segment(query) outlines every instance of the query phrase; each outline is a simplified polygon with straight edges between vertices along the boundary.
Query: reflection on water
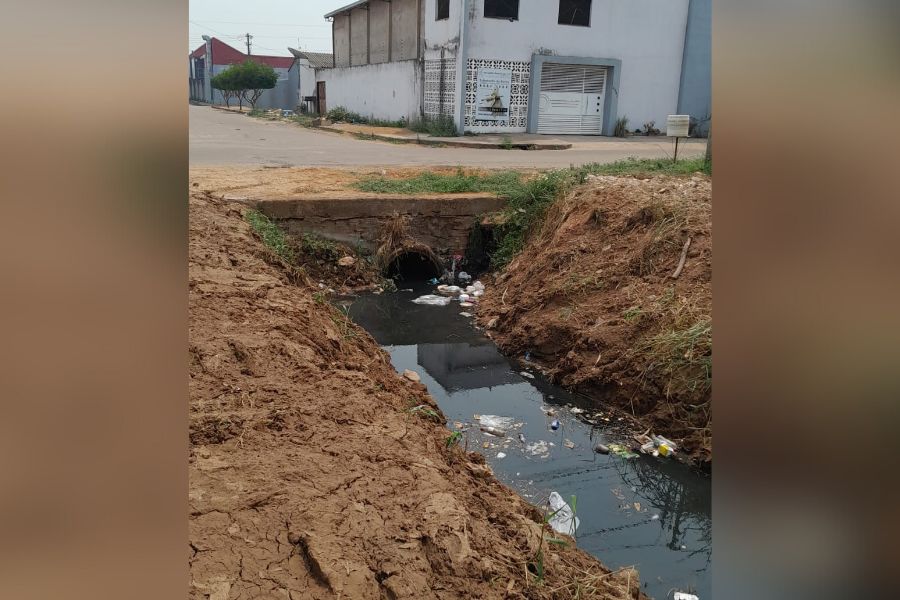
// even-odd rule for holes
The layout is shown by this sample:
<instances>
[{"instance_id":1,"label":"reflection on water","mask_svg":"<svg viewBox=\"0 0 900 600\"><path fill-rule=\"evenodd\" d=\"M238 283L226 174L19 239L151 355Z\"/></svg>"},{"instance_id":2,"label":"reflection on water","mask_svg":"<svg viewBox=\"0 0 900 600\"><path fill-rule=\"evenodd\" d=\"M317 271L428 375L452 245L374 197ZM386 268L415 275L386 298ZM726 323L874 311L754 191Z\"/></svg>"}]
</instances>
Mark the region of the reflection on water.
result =
<instances>
[{"instance_id":1,"label":"reflection on water","mask_svg":"<svg viewBox=\"0 0 900 600\"><path fill-rule=\"evenodd\" d=\"M482 450L498 478L534 503L542 503L553 490L568 499L575 494L579 516L578 545L612 568L635 565L640 571L646 594L656 599L671 598L672 590L694 591L703 600L711 599L711 511L710 478L669 459L646 457L628 460L596 454L591 449L595 440L607 440L602 432L579 420L569 407L595 410L585 400L551 384L536 374L533 379L523 377L518 366L499 353L493 343L472 327L470 320L458 314L462 310L455 302L447 307L418 306L410 300L432 289L419 285L414 292L364 296L344 302L352 319L367 329L390 354L396 370L414 369L447 416L451 427L455 421L472 425L476 413L513 417L519 425L505 438L492 438L471 425L465 434L469 448ZM548 453L534 456L526 446L537 441L547 442ZM548 426L554 418L562 424L556 432ZM518 432L525 436L525 445L518 441Z\"/></svg>"}]
</instances>

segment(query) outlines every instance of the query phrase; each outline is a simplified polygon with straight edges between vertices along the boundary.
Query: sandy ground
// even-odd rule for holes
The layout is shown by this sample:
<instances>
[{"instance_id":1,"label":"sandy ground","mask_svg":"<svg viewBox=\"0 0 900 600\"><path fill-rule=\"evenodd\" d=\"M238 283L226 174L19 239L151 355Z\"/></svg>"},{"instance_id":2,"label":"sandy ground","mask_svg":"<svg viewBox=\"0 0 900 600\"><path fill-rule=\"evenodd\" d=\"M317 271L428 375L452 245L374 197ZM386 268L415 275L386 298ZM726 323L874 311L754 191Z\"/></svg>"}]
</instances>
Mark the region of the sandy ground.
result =
<instances>
[{"instance_id":1,"label":"sandy ground","mask_svg":"<svg viewBox=\"0 0 900 600\"><path fill-rule=\"evenodd\" d=\"M338 197L367 198L380 196L378 194L362 192L352 187L353 183L368 175L400 179L414 176L423 172L422 167L370 168L361 167L351 168L297 168L285 167L277 168L254 166L233 167L195 166L190 169L190 180L193 191L209 192L217 196L240 197L255 199L292 199L300 196L321 198ZM436 167L427 170L434 173L455 173L458 168ZM418 194L421 199L438 195L432 194ZM468 174L479 169L464 169ZM452 197L454 194L445 194L441 197Z\"/></svg>"},{"instance_id":2,"label":"sandy ground","mask_svg":"<svg viewBox=\"0 0 900 600\"><path fill-rule=\"evenodd\" d=\"M553 205L541 230L537 231L520 255L490 284L478 317L506 353L519 356L528 351L556 382L586 392L600 403L610 402L637 416L644 427L679 443L686 455L699 462L712 461L711 381L712 237L711 178L699 174L685 178L595 177L564 200ZM673 279L687 238L692 239L680 277Z\"/></svg>"},{"instance_id":3,"label":"sandy ground","mask_svg":"<svg viewBox=\"0 0 900 600\"><path fill-rule=\"evenodd\" d=\"M313 294L316 289L302 277L290 278L249 231L238 206L194 192L190 201L189 279L190 441L189 472L190 599L200 599L567 598L606 598L641 598L636 573L629 569L610 574L599 562L577 549L544 543L545 579L540 584L527 568L539 549L542 527L536 510L495 480L479 455L449 446L442 416L422 385L400 378L374 340Z\"/></svg>"}]
</instances>

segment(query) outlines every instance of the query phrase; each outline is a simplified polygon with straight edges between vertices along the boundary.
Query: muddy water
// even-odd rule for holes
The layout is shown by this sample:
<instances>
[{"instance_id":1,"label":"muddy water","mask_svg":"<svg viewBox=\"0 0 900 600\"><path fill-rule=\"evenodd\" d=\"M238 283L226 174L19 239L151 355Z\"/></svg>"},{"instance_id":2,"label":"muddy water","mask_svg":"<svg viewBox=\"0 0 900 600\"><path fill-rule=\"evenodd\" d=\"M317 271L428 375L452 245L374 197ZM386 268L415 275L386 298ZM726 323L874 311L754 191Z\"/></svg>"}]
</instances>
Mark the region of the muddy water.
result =
<instances>
[{"instance_id":1,"label":"muddy water","mask_svg":"<svg viewBox=\"0 0 900 600\"><path fill-rule=\"evenodd\" d=\"M674 591L693 591L703 600L711 599L711 479L670 459L645 456L629 459L593 453L592 444L620 441L621 435L612 434L617 418L554 385L529 368L527 362L505 358L491 341L473 327L472 320L459 314L463 310L456 301L445 307L420 306L410 302L420 295L433 292L433 287L419 283L412 292L362 296L341 301L355 322L366 328L390 354L396 370L414 369L449 419L448 428L464 430L463 444L484 454L498 478L531 502L541 505L553 490L567 500L577 496L577 545L601 559L610 568L634 565L640 571L647 595L658 600L672 597ZM511 416L515 424L502 439L481 432L475 415ZM588 423L585 418L601 423L608 433ZM558 431L549 427L554 418L560 422Z\"/></svg>"}]
</instances>

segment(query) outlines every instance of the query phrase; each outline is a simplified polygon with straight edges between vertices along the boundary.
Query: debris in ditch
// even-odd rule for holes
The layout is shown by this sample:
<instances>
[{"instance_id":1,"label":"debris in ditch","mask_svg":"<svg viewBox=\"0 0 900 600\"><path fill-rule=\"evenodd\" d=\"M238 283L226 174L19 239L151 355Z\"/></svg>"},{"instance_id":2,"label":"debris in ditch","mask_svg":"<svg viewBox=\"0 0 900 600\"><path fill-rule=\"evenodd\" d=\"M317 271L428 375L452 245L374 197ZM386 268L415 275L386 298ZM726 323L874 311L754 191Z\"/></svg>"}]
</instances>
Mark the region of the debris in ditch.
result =
<instances>
[{"instance_id":1,"label":"debris in ditch","mask_svg":"<svg viewBox=\"0 0 900 600\"><path fill-rule=\"evenodd\" d=\"M651 516L651 520L657 520L661 517L657 514L655 514Z\"/></svg>"},{"instance_id":2,"label":"debris in ditch","mask_svg":"<svg viewBox=\"0 0 900 600\"><path fill-rule=\"evenodd\" d=\"M518 435L518 439L520 443L525 444L526 440L524 434L520 433Z\"/></svg>"},{"instance_id":3,"label":"debris in ditch","mask_svg":"<svg viewBox=\"0 0 900 600\"><path fill-rule=\"evenodd\" d=\"M529 379L534 379L534 375L525 371L521 371L523 372L520 372L520 375Z\"/></svg>"},{"instance_id":4,"label":"debris in ditch","mask_svg":"<svg viewBox=\"0 0 900 600\"><path fill-rule=\"evenodd\" d=\"M457 277L460 282L464 283L468 283L473 278L467 272L463 271L461 271L458 275Z\"/></svg>"},{"instance_id":5,"label":"debris in ditch","mask_svg":"<svg viewBox=\"0 0 900 600\"><path fill-rule=\"evenodd\" d=\"M570 412L577 415L577 414L581 414L585 412L585 410L577 407L571 407Z\"/></svg>"},{"instance_id":6,"label":"debris in ditch","mask_svg":"<svg viewBox=\"0 0 900 600\"><path fill-rule=\"evenodd\" d=\"M464 311L459 313L461 317L462 316L467 318L471 318L473 315L470 313Z\"/></svg>"},{"instance_id":7,"label":"debris in ditch","mask_svg":"<svg viewBox=\"0 0 900 600\"><path fill-rule=\"evenodd\" d=\"M479 428L483 432L490 435L498 437L505 437L506 433L504 430L494 427L487 427L483 426Z\"/></svg>"},{"instance_id":8,"label":"debris in ditch","mask_svg":"<svg viewBox=\"0 0 900 600\"><path fill-rule=\"evenodd\" d=\"M461 302L460 305L460 307L466 308L470 308L474 306L474 304L470 302Z\"/></svg>"},{"instance_id":9,"label":"debris in ditch","mask_svg":"<svg viewBox=\"0 0 900 600\"><path fill-rule=\"evenodd\" d=\"M437 278L433 278L428 281L428 283L431 285L437 285L439 284L439 280Z\"/></svg>"},{"instance_id":10,"label":"debris in ditch","mask_svg":"<svg viewBox=\"0 0 900 600\"><path fill-rule=\"evenodd\" d=\"M420 382L420 376L416 372L406 369L402 375L405 379L416 383Z\"/></svg>"},{"instance_id":11,"label":"debris in ditch","mask_svg":"<svg viewBox=\"0 0 900 600\"><path fill-rule=\"evenodd\" d=\"M488 329L495 329L499 321L499 317L492 317L494 318L490 319L486 325L487 330Z\"/></svg>"},{"instance_id":12,"label":"debris in ditch","mask_svg":"<svg viewBox=\"0 0 900 600\"><path fill-rule=\"evenodd\" d=\"M511 417L505 417L494 415L476 415L475 417L479 422L480 425L484 427L492 427L500 429L508 429L514 427L515 423L515 419Z\"/></svg>"},{"instance_id":13,"label":"debris in ditch","mask_svg":"<svg viewBox=\"0 0 900 600\"><path fill-rule=\"evenodd\" d=\"M549 500L550 507L553 512L548 522L551 527L558 533L574 536L577 529L580 524L580 520L571 508L556 491L550 493Z\"/></svg>"},{"instance_id":14,"label":"debris in ditch","mask_svg":"<svg viewBox=\"0 0 900 600\"><path fill-rule=\"evenodd\" d=\"M464 302L469 302L471 298L469 295L470 294L462 293L459 296L459 300L461 303Z\"/></svg>"},{"instance_id":15,"label":"debris in ditch","mask_svg":"<svg viewBox=\"0 0 900 600\"><path fill-rule=\"evenodd\" d=\"M602 443L597 443L593 448L593 452L606 455L610 453L610 448Z\"/></svg>"},{"instance_id":16,"label":"debris in ditch","mask_svg":"<svg viewBox=\"0 0 900 600\"><path fill-rule=\"evenodd\" d=\"M697 595L691 594L684 592L676 591L673 596L673 600L699 600L699 597Z\"/></svg>"},{"instance_id":17,"label":"debris in ditch","mask_svg":"<svg viewBox=\"0 0 900 600\"><path fill-rule=\"evenodd\" d=\"M455 295L461 292L461 288L454 285L440 285L436 288L438 293L445 295Z\"/></svg>"},{"instance_id":18,"label":"debris in ditch","mask_svg":"<svg viewBox=\"0 0 900 600\"><path fill-rule=\"evenodd\" d=\"M344 267L351 267L356 263L356 259L353 257L348 255L343 257L338 260L338 265Z\"/></svg>"},{"instance_id":19,"label":"debris in ditch","mask_svg":"<svg viewBox=\"0 0 900 600\"><path fill-rule=\"evenodd\" d=\"M537 442L533 443L526 446L525 450L529 452L532 456L543 456L549 455L550 447L546 441L540 440Z\"/></svg>"},{"instance_id":20,"label":"debris in ditch","mask_svg":"<svg viewBox=\"0 0 900 600\"><path fill-rule=\"evenodd\" d=\"M416 304L434 306L448 306L451 300L449 297L445 297L433 295L425 295L411 301Z\"/></svg>"},{"instance_id":21,"label":"debris in ditch","mask_svg":"<svg viewBox=\"0 0 900 600\"><path fill-rule=\"evenodd\" d=\"M576 447L575 443L568 439L565 439L563 444L566 448L573 449Z\"/></svg>"},{"instance_id":22,"label":"debris in ditch","mask_svg":"<svg viewBox=\"0 0 900 600\"><path fill-rule=\"evenodd\" d=\"M554 419L550 424L550 428L555 431L559 429L560 427L560 423L558 419Z\"/></svg>"},{"instance_id":23,"label":"debris in ditch","mask_svg":"<svg viewBox=\"0 0 900 600\"><path fill-rule=\"evenodd\" d=\"M625 446L618 444L609 444L608 448L610 452L622 458L629 459L638 457L638 454L633 452Z\"/></svg>"},{"instance_id":24,"label":"debris in ditch","mask_svg":"<svg viewBox=\"0 0 900 600\"><path fill-rule=\"evenodd\" d=\"M500 452L496 455L496 458L501 459L505 458L508 455L504 454L506 453Z\"/></svg>"}]
</instances>

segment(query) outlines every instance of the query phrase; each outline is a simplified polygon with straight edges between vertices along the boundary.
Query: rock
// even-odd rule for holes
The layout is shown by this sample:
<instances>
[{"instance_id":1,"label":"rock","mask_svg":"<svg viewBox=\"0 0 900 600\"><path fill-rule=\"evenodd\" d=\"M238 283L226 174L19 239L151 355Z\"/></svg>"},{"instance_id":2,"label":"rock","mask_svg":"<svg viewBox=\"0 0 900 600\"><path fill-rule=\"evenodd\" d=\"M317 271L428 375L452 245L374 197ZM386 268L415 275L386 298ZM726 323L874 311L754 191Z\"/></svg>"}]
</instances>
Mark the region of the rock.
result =
<instances>
[{"instance_id":1,"label":"rock","mask_svg":"<svg viewBox=\"0 0 900 600\"><path fill-rule=\"evenodd\" d=\"M609 454L610 450L606 445L598 443L593 448L594 452L602 454Z\"/></svg>"},{"instance_id":2,"label":"rock","mask_svg":"<svg viewBox=\"0 0 900 600\"><path fill-rule=\"evenodd\" d=\"M499 317L493 317L493 318L489 320L486 326L488 329L492 329L496 328L497 325L499 320Z\"/></svg>"},{"instance_id":3,"label":"rock","mask_svg":"<svg viewBox=\"0 0 900 600\"><path fill-rule=\"evenodd\" d=\"M349 256L345 256L338 260L338 265L344 267L351 267L356 263L356 259L354 257L347 255Z\"/></svg>"},{"instance_id":4,"label":"rock","mask_svg":"<svg viewBox=\"0 0 900 600\"><path fill-rule=\"evenodd\" d=\"M415 372L408 369L403 372L402 376L406 379L415 383L420 382L420 376Z\"/></svg>"},{"instance_id":5,"label":"rock","mask_svg":"<svg viewBox=\"0 0 900 600\"><path fill-rule=\"evenodd\" d=\"M299 534L292 532L291 531L288 535L288 539L289 543L296 545L297 544L301 541L301 537Z\"/></svg>"}]
</instances>

